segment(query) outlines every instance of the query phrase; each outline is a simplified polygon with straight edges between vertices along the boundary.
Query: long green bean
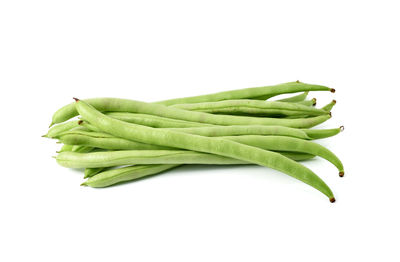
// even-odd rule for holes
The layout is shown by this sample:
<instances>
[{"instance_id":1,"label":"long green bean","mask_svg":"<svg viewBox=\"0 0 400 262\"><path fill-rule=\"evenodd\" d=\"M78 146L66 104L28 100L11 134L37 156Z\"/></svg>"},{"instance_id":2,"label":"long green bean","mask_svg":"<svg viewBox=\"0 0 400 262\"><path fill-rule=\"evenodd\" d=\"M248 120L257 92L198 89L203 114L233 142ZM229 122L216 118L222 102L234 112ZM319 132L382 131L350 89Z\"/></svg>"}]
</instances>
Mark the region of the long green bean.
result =
<instances>
[{"instance_id":1,"label":"long green bean","mask_svg":"<svg viewBox=\"0 0 400 262\"><path fill-rule=\"evenodd\" d=\"M138 165L107 170L94 175L86 176L90 178L82 184L83 186L98 187L105 187L109 186L123 182L136 180L141 178L146 177L164 172L164 171L172 169L181 165L177 165L169 164L171 165L163 164L158 165ZM299 161L309 159L315 157L312 155L298 153L282 152L285 156L290 157Z\"/></svg>"},{"instance_id":2,"label":"long green bean","mask_svg":"<svg viewBox=\"0 0 400 262\"><path fill-rule=\"evenodd\" d=\"M296 81L297 82L292 82L271 86L257 87L223 92L205 95L190 97L183 98L173 99L157 102L159 104L168 105L188 103L213 102L217 101L239 99L258 98L262 96L270 96L270 97L281 94L289 93L293 93L305 91L329 91L334 92L334 89L329 88L324 86L307 84Z\"/></svg>"}]
</instances>

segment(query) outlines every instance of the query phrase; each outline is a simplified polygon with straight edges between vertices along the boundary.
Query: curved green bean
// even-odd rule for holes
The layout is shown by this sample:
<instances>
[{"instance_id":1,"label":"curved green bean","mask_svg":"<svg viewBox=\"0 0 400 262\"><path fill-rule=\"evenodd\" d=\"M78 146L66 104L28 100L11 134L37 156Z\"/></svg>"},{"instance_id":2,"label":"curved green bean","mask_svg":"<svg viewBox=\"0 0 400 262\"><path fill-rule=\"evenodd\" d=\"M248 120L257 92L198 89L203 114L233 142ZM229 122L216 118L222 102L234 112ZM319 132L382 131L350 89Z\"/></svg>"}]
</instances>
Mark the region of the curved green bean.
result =
<instances>
[{"instance_id":1,"label":"curved green bean","mask_svg":"<svg viewBox=\"0 0 400 262\"><path fill-rule=\"evenodd\" d=\"M342 125L341 127L332 129L300 129L303 131L312 139L320 139L334 136L343 131L344 127Z\"/></svg>"},{"instance_id":2,"label":"curved green bean","mask_svg":"<svg viewBox=\"0 0 400 262\"><path fill-rule=\"evenodd\" d=\"M334 89L319 85L315 85L307 84L296 81L297 82L292 82L270 86L258 87L235 90L216 93L212 94L190 97L173 99L157 102L158 104L169 105L189 103L212 102L226 100L255 98L265 96L273 96L286 93L293 93L305 91L329 91L334 92Z\"/></svg>"},{"instance_id":3,"label":"curved green bean","mask_svg":"<svg viewBox=\"0 0 400 262\"><path fill-rule=\"evenodd\" d=\"M326 111L329 112L330 112L336 103L336 100L332 100L330 103L321 108L321 109Z\"/></svg>"},{"instance_id":4,"label":"curved green bean","mask_svg":"<svg viewBox=\"0 0 400 262\"><path fill-rule=\"evenodd\" d=\"M276 151L277 150L295 152L305 153L314 155L325 159L333 164L338 169L340 176L344 176L344 170L343 165L339 158L332 152L326 148L318 144L313 142L291 137L279 136L237 136L223 137L228 139L244 144L257 147L268 150Z\"/></svg>"},{"instance_id":5,"label":"curved green bean","mask_svg":"<svg viewBox=\"0 0 400 262\"><path fill-rule=\"evenodd\" d=\"M209 153L232 158L272 168L287 174L315 188L327 196L333 203L334 199L333 194L329 187L314 173L309 169L302 165L292 160L277 153L245 145L225 139L217 138L212 138L194 135L168 130L163 130L124 122L107 116L101 113L91 106L83 101L77 100L75 105L77 110L82 116L85 119L103 131L115 136L144 143L173 147Z\"/></svg>"},{"instance_id":6,"label":"curved green bean","mask_svg":"<svg viewBox=\"0 0 400 262\"><path fill-rule=\"evenodd\" d=\"M74 128L79 127L79 120L74 120L59 124L50 128L47 134L42 137L53 138L64 132L68 131Z\"/></svg>"}]
</instances>

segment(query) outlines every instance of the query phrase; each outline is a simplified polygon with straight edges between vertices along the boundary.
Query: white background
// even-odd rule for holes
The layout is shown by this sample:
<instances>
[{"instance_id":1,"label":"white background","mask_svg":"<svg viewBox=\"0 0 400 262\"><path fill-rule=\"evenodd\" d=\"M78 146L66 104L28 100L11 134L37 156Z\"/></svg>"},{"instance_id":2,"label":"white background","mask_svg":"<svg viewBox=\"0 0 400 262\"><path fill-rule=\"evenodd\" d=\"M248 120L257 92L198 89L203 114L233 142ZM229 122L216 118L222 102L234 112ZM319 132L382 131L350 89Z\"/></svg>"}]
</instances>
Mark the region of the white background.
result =
<instances>
[{"instance_id":1,"label":"white background","mask_svg":"<svg viewBox=\"0 0 400 262\"><path fill-rule=\"evenodd\" d=\"M1 112L0 261L364 261L399 261L399 198L400 175L399 168L399 108L400 68L399 9L395 1L112 1L0 1L0 60ZM51 157L59 147L54 142L40 137L46 131L53 112L76 97L83 98L108 96L150 101L299 80L304 82L322 84L336 89L337 93L314 93L322 106L333 98L338 101L331 120L322 127L346 126L346 131L337 136L320 142L339 155L345 164L346 176L340 179L334 167L320 158L304 163L325 180L335 193L338 202L332 204L318 191L285 175L263 167L184 167L156 177L105 189L93 189L79 186L82 181L82 172L61 168Z\"/></svg>"}]
</instances>

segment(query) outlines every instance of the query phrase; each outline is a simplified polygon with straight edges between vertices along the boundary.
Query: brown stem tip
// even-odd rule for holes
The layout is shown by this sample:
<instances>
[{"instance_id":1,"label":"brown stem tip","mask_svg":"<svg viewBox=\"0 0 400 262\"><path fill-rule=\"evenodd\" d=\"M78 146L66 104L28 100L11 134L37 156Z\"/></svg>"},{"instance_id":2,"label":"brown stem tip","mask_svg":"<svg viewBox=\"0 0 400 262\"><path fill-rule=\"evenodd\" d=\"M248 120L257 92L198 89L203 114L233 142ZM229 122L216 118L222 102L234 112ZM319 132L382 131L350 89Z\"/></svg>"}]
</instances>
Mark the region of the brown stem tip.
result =
<instances>
[{"instance_id":1,"label":"brown stem tip","mask_svg":"<svg viewBox=\"0 0 400 262\"><path fill-rule=\"evenodd\" d=\"M78 123L78 125L81 125L83 122L83 120L79 120Z\"/></svg>"},{"instance_id":2,"label":"brown stem tip","mask_svg":"<svg viewBox=\"0 0 400 262\"><path fill-rule=\"evenodd\" d=\"M330 91L333 93L335 93L336 90L333 88L332 87Z\"/></svg>"},{"instance_id":3,"label":"brown stem tip","mask_svg":"<svg viewBox=\"0 0 400 262\"><path fill-rule=\"evenodd\" d=\"M333 197L329 199L331 203L334 203L336 201L334 197Z\"/></svg>"},{"instance_id":4,"label":"brown stem tip","mask_svg":"<svg viewBox=\"0 0 400 262\"><path fill-rule=\"evenodd\" d=\"M340 126L340 130L341 132L344 131L344 126Z\"/></svg>"},{"instance_id":5,"label":"brown stem tip","mask_svg":"<svg viewBox=\"0 0 400 262\"><path fill-rule=\"evenodd\" d=\"M317 102L317 99L315 98L312 99L313 103L313 106L315 106Z\"/></svg>"},{"instance_id":6,"label":"brown stem tip","mask_svg":"<svg viewBox=\"0 0 400 262\"><path fill-rule=\"evenodd\" d=\"M73 98L77 103L79 100L79 99L74 97Z\"/></svg>"},{"instance_id":7,"label":"brown stem tip","mask_svg":"<svg viewBox=\"0 0 400 262\"><path fill-rule=\"evenodd\" d=\"M332 113L330 111L329 113L330 117L332 117Z\"/></svg>"},{"instance_id":8,"label":"brown stem tip","mask_svg":"<svg viewBox=\"0 0 400 262\"><path fill-rule=\"evenodd\" d=\"M332 103L335 104L336 104L336 100L332 100Z\"/></svg>"},{"instance_id":9,"label":"brown stem tip","mask_svg":"<svg viewBox=\"0 0 400 262\"><path fill-rule=\"evenodd\" d=\"M342 170L340 173L339 171L339 176L342 177L344 176L344 172Z\"/></svg>"}]
</instances>

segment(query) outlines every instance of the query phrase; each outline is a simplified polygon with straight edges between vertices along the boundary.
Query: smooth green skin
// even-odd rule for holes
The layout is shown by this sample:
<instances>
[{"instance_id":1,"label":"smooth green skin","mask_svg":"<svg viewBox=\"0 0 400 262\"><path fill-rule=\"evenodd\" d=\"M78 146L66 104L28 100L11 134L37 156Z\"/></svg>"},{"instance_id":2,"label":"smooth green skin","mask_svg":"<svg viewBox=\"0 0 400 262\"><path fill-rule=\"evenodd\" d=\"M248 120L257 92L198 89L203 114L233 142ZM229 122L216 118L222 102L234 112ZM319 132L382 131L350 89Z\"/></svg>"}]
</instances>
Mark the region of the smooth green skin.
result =
<instances>
[{"instance_id":1,"label":"smooth green skin","mask_svg":"<svg viewBox=\"0 0 400 262\"><path fill-rule=\"evenodd\" d=\"M247 100L227 100L216 102L210 102L190 104L181 104L173 105L172 107L186 110L209 113L230 114L237 114L239 113L244 114L267 115L281 115L285 116L294 115L302 115L306 114L315 116L328 114L325 110L319 109L298 103L289 102L269 101Z\"/></svg>"},{"instance_id":2,"label":"smooth green skin","mask_svg":"<svg viewBox=\"0 0 400 262\"><path fill-rule=\"evenodd\" d=\"M302 130L288 127L278 126L271 126L253 125L248 126L222 126L206 127L184 128L172 128L168 130L170 130L192 134L197 135L212 137L226 136L247 135L274 135L287 136L299 138L304 139L312 139Z\"/></svg>"},{"instance_id":3,"label":"smooth green skin","mask_svg":"<svg viewBox=\"0 0 400 262\"><path fill-rule=\"evenodd\" d=\"M271 86L257 87L228 91L205 95L190 97L173 99L157 102L157 104L169 105L190 103L213 102L225 100L247 99L254 98L258 99L263 96L268 98L276 95L288 93L293 93L305 91L334 91L329 88L325 86L308 84L303 83L299 82L290 82Z\"/></svg>"},{"instance_id":4,"label":"smooth green skin","mask_svg":"<svg viewBox=\"0 0 400 262\"><path fill-rule=\"evenodd\" d=\"M299 102L304 101L307 97L309 92L307 91L308 92L304 92L300 94L290 97L277 100L277 101L286 102Z\"/></svg>"},{"instance_id":5,"label":"smooth green skin","mask_svg":"<svg viewBox=\"0 0 400 262\"><path fill-rule=\"evenodd\" d=\"M333 202L334 200L333 193L323 180L306 167L278 153L273 152L249 146L225 139L217 138L212 138L188 134L169 130L165 130L128 123L106 116L85 102L78 100L75 104L78 112L84 118L104 132L123 138L144 143L173 147L213 154L240 160L268 167L280 171L308 184L326 195Z\"/></svg>"},{"instance_id":6,"label":"smooth green skin","mask_svg":"<svg viewBox=\"0 0 400 262\"><path fill-rule=\"evenodd\" d=\"M105 171L97 174L85 177L91 177L81 185L88 186L97 188L110 186L122 182L131 181L139 179L145 177L161 173L167 170L172 169L181 165L164 165L137 165L128 167L118 168L110 170ZM289 152L280 152L284 155L293 159L297 161L307 160L313 158L313 155Z\"/></svg>"},{"instance_id":7,"label":"smooth green skin","mask_svg":"<svg viewBox=\"0 0 400 262\"><path fill-rule=\"evenodd\" d=\"M301 129L312 139L320 139L334 136L341 132L343 129L343 127L338 127L340 128L328 129Z\"/></svg>"},{"instance_id":8,"label":"smooth green skin","mask_svg":"<svg viewBox=\"0 0 400 262\"><path fill-rule=\"evenodd\" d=\"M321 108L321 109L327 111L325 112L330 112L335 105L336 104L336 100L332 100L330 103Z\"/></svg>"},{"instance_id":9,"label":"smooth green skin","mask_svg":"<svg viewBox=\"0 0 400 262\"><path fill-rule=\"evenodd\" d=\"M57 158L58 162L65 167L82 168L105 167L122 165L145 164L226 164L224 161L220 162L220 158L205 157L201 154L195 154L194 156L190 153L196 153L190 151L174 150L146 150L142 151L138 150L131 150L125 147L126 151L102 152L98 152L78 155L74 154L60 153ZM304 153L322 157L336 166L341 174L344 174L343 165L336 155L324 147L316 143L295 138L280 136L230 136L225 138L243 144L267 150L277 151L275 150L293 152ZM184 154L176 154L180 151ZM102 147L100 140L99 147ZM227 164L236 164L228 162ZM128 144L130 140L126 140ZM152 154L154 155L152 159Z\"/></svg>"},{"instance_id":10,"label":"smooth green skin","mask_svg":"<svg viewBox=\"0 0 400 262\"><path fill-rule=\"evenodd\" d=\"M189 111L157 104L116 98L112 99L111 98L104 101L94 100L101 105L101 111L115 111L134 112L181 120L217 125L278 125L299 128L307 128L315 126L324 122L330 118L329 114L309 118L287 119L282 119L262 117L247 117L241 116L215 115L201 112ZM109 110L104 110L106 103Z\"/></svg>"},{"instance_id":11,"label":"smooth green skin","mask_svg":"<svg viewBox=\"0 0 400 262\"><path fill-rule=\"evenodd\" d=\"M104 133L91 132L83 131L73 131L73 130L62 134L62 135L56 138L61 142L68 145L77 145L89 147L93 147L111 150L148 150L167 149L171 148L154 145L146 144L129 140L124 139L115 137Z\"/></svg>"},{"instance_id":12,"label":"smooth green skin","mask_svg":"<svg viewBox=\"0 0 400 262\"><path fill-rule=\"evenodd\" d=\"M298 82L293 82L289 83L273 86L251 88L229 91L201 96L177 99L169 100L158 102L159 104L168 105L187 103L204 102L219 101L224 100L249 98L264 95L270 95L272 96L285 93L292 93L304 91L329 91L334 92L334 90L324 86L316 85L311 85ZM119 112L131 112L129 103L120 103L121 101L110 98L93 98L84 100L93 106L98 110L102 112L110 111ZM57 110L53 115L51 125L64 122L78 115L78 113L73 103L71 103ZM136 113L138 112L134 111L132 112Z\"/></svg>"},{"instance_id":13,"label":"smooth green skin","mask_svg":"<svg viewBox=\"0 0 400 262\"><path fill-rule=\"evenodd\" d=\"M215 125L210 124L193 122L189 121L180 120L157 116L146 114L141 114L122 112L107 112L105 114L111 117L127 122L142 125L159 128L169 128L192 127L213 126Z\"/></svg>"},{"instance_id":14,"label":"smooth green skin","mask_svg":"<svg viewBox=\"0 0 400 262\"><path fill-rule=\"evenodd\" d=\"M68 131L74 128L79 127L78 120L73 120L63 123L59 124L50 128L47 134L42 137L54 138L64 132Z\"/></svg>"}]
</instances>

